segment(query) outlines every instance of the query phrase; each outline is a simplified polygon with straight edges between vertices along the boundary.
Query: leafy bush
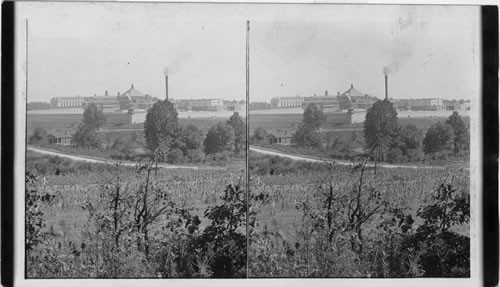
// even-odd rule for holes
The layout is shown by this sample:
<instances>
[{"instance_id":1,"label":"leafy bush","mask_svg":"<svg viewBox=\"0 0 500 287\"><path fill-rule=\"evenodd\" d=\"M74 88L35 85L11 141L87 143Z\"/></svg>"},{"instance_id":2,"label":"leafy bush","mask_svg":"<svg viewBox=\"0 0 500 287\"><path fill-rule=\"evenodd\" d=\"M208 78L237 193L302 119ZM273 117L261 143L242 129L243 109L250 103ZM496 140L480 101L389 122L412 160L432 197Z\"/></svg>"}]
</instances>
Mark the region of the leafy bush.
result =
<instances>
[{"instance_id":1,"label":"leafy bush","mask_svg":"<svg viewBox=\"0 0 500 287\"><path fill-rule=\"evenodd\" d=\"M315 129L315 127L304 124L300 124L297 130L292 137L292 144L296 145L300 147L323 148L326 142L326 138L324 134Z\"/></svg>"},{"instance_id":2,"label":"leafy bush","mask_svg":"<svg viewBox=\"0 0 500 287\"><path fill-rule=\"evenodd\" d=\"M189 150L186 155L189 160L189 162L196 163L202 162L205 158L205 155L202 150L198 149L194 150Z\"/></svg>"},{"instance_id":3,"label":"leafy bush","mask_svg":"<svg viewBox=\"0 0 500 287\"><path fill-rule=\"evenodd\" d=\"M453 143L454 141L454 149L453 149L455 156L462 152L468 153L469 145L470 145L469 132L468 128L463 118L459 115L457 111L454 111L452 115L446 120L446 124L450 125L453 129L454 133Z\"/></svg>"},{"instance_id":4,"label":"leafy bush","mask_svg":"<svg viewBox=\"0 0 500 287\"><path fill-rule=\"evenodd\" d=\"M35 188L37 182L37 178L35 174L31 172L26 172L25 177L25 193L26 198L25 203L25 217L26 223L25 249L28 253L28 255L33 248L43 241L43 236L42 231L46 223L43 217L43 213L41 210L41 205L42 201L52 201L52 196L46 193L42 192Z\"/></svg>"},{"instance_id":5,"label":"leafy bush","mask_svg":"<svg viewBox=\"0 0 500 287\"><path fill-rule=\"evenodd\" d=\"M213 277L217 278L240 277L242 278L246 276L246 220L247 204L245 191L238 185L229 185L225 190L222 196L223 204L212 207L209 207L205 212L205 217L211 221L209 225L204 229L203 233L197 240L198 249L199 248L206 253L213 253L211 260L209 262L209 267Z\"/></svg>"},{"instance_id":6,"label":"leafy bush","mask_svg":"<svg viewBox=\"0 0 500 287\"><path fill-rule=\"evenodd\" d=\"M389 146L391 146L394 141L398 136L398 125L397 112L392 103L386 99L387 100L379 100L372 105L368 110L365 117L364 126L365 146L368 151L375 148L379 151L381 158L385 158L385 152Z\"/></svg>"},{"instance_id":7,"label":"leafy bush","mask_svg":"<svg viewBox=\"0 0 500 287\"><path fill-rule=\"evenodd\" d=\"M386 255L382 260L384 267L379 269L378 276L393 277L470 277L470 238L450 231L450 227L470 223L470 204L469 197L464 194L458 194L451 184L441 184L433 196L433 202L418 209L417 214L424 222L415 229L413 218L398 208L392 210L394 217L390 220L382 223L379 227L383 229L384 239L379 242Z\"/></svg>"},{"instance_id":8,"label":"leafy bush","mask_svg":"<svg viewBox=\"0 0 500 287\"><path fill-rule=\"evenodd\" d=\"M219 123L215 126L214 126L209 130L203 143L204 147L205 154L213 154L222 152L226 150L231 150L233 142L235 138L235 132L233 128L227 124Z\"/></svg>"},{"instance_id":9,"label":"leafy bush","mask_svg":"<svg viewBox=\"0 0 500 287\"><path fill-rule=\"evenodd\" d=\"M412 178L400 177L388 172L389 178L378 175L368 175L363 163L351 168L349 172L340 172L330 165L330 172L326 173L325 166L318 172L311 171L304 176L308 178L313 174L317 175L316 180L306 183L301 183L298 191L290 183L296 172L287 177L277 176L267 176L264 182L251 183L255 189L268 195L267 206L272 212L287 202L295 202L301 221L283 223L271 230L267 222L260 231L251 230L250 246L249 251L251 276L294 277L464 277L470 276L470 238L451 231L451 227L469 224L469 198L467 192L458 192L450 183L440 184L433 196L425 195L428 202L416 210L418 206L410 206L406 200L401 201L400 196L406 198L415 196L412 186ZM392 194L387 192L394 188L385 180L402 182L400 193ZM261 168L251 167L250 173L258 175ZM280 215L290 217L290 211L285 208ZM291 228L292 223L296 230L281 231L281 227ZM414 219L416 213L419 219Z\"/></svg>"},{"instance_id":10,"label":"leafy bush","mask_svg":"<svg viewBox=\"0 0 500 287\"><path fill-rule=\"evenodd\" d=\"M423 141L423 150L426 154L439 152L445 150L452 150L453 146L453 140L454 134L453 127L448 124L444 124L439 122L431 126L431 127L427 132Z\"/></svg>"},{"instance_id":11,"label":"leafy bush","mask_svg":"<svg viewBox=\"0 0 500 287\"><path fill-rule=\"evenodd\" d=\"M395 148L390 149L386 156L386 160L390 163L398 163L406 161L402 151L398 148L397 147Z\"/></svg>"},{"instance_id":12,"label":"leafy bush","mask_svg":"<svg viewBox=\"0 0 500 287\"><path fill-rule=\"evenodd\" d=\"M167 162L170 163L175 164L184 162L183 161L184 155L181 149L176 148L174 149L169 151L167 155Z\"/></svg>"},{"instance_id":13,"label":"leafy bush","mask_svg":"<svg viewBox=\"0 0 500 287\"><path fill-rule=\"evenodd\" d=\"M41 127L37 127L34 131L32 135L29 139L29 143L32 144L44 144L48 143L47 136L48 135L46 131Z\"/></svg>"},{"instance_id":14,"label":"leafy bush","mask_svg":"<svg viewBox=\"0 0 500 287\"><path fill-rule=\"evenodd\" d=\"M254 132L250 140L252 144L264 144L267 138L267 132L264 128L260 127L257 127L254 131Z\"/></svg>"},{"instance_id":15,"label":"leafy bush","mask_svg":"<svg viewBox=\"0 0 500 287\"><path fill-rule=\"evenodd\" d=\"M226 124L232 127L234 132L234 150L236 154L239 154L244 146L246 141L246 124L242 117L240 116L238 112L234 112L234 114L227 120Z\"/></svg>"},{"instance_id":16,"label":"leafy bush","mask_svg":"<svg viewBox=\"0 0 500 287\"><path fill-rule=\"evenodd\" d=\"M407 158L409 162L417 162L422 161L425 157L424 153L419 149L407 149L406 154Z\"/></svg>"},{"instance_id":17,"label":"leafy bush","mask_svg":"<svg viewBox=\"0 0 500 287\"><path fill-rule=\"evenodd\" d=\"M87 222L81 232L81 242L76 243L66 238L67 230L63 228L64 236L59 237L59 231L54 232L52 226L49 232L43 229L44 225L43 215L38 204L32 204L32 200L39 203L45 199L36 190L32 192L27 188L34 196L29 197L27 211L28 241L27 273L29 278L48 278L89 277L93 278L174 277L246 277L246 217L247 207L245 191L238 185L228 184L221 195L222 203L207 207L204 214L206 225L202 229L200 218L192 213L192 209L185 208L183 202L174 202L173 195L176 191L171 189L172 182L166 183L157 178L153 167L155 161L151 161L146 165L137 166L134 174L119 165L115 167L114 176L110 177L105 184L100 184L96 193L87 194L85 202L81 207L88 215ZM27 175L27 184L35 178ZM51 159L60 165L60 159ZM180 181L174 175L173 181Z\"/></svg>"}]
</instances>

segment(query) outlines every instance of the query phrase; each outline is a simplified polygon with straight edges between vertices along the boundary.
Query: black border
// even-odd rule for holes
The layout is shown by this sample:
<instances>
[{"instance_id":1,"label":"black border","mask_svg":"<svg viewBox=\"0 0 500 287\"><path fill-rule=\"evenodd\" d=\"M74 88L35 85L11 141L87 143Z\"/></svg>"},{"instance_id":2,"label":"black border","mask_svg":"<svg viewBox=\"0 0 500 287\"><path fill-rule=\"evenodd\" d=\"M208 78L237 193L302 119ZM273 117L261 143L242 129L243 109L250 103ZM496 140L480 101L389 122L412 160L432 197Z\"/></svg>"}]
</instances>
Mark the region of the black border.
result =
<instances>
[{"instance_id":1,"label":"black border","mask_svg":"<svg viewBox=\"0 0 500 287\"><path fill-rule=\"evenodd\" d=\"M1 74L2 87L1 90L2 95L1 100L1 133L1 185L2 189L1 196L1 282L3 286L12 286L14 281L14 185L14 148L13 139L15 138L14 127L15 120L14 91L14 71L14 48L15 33L14 2L2 2L2 21Z\"/></svg>"},{"instance_id":2,"label":"black border","mask_svg":"<svg viewBox=\"0 0 500 287\"><path fill-rule=\"evenodd\" d=\"M498 6L481 6L482 66L482 123L483 141L482 145L483 151L483 169L482 226L483 240L482 257L484 286L497 286L499 279L499 248L498 189L498 174L499 136L498 123L499 119L498 114L498 86L499 53Z\"/></svg>"},{"instance_id":3,"label":"black border","mask_svg":"<svg viewBox=\"0 0 500 287\"><path fill-rule=\"evenodd\" d=\"M482 256L484 286L493 286L498 285L499 271L499 249L498 190L498 148L499 144L498 113L498 70L499 66L498 23L498 6L481 6L482 65L482 97L483 167L482 228L483 239ZM2 90L1 105L2 109L1 118L2 127L1 166L1 184L3 192L1 194L1 285L8 286L13 286L14 240L14 194L13 190L14 182L14 146L12 140L14 136L15 109L14 100L14 31L14 2L8 1L2 3ZM253 1L241 4L258 4ZM247 113L247 123L249 118Z\"/></svg>"}]
</instances>

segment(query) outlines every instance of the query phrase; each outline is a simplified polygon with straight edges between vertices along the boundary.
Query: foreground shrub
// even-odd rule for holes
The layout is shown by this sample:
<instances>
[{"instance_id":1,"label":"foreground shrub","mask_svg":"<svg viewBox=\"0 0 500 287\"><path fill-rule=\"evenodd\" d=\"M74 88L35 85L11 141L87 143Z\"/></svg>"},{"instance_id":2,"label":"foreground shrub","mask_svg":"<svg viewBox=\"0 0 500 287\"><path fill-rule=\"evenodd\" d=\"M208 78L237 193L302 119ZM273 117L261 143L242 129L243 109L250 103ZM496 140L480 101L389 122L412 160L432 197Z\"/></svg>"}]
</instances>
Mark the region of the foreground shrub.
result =
<instances>
[{"instance_id":1,"label":"foreground shrub","mask_svg":"<svg viewBox=\"0 0 500 287\"><path fill-rule=\"evenodd\" d=\"M88 217L77 243L67 237L67 229L62 227L63 231L46 230L42 213L40 207L46 199L36 190L29 188L36 178L31 176L26 178L28 199L26 219L28 234L27 239L27 277L32 278L73 278L78 277L101 278L130 278L141 277L154 278L158 277L173 278L209 277L220 278L246 277L246 213L247 209L245 191L238 185L226 185L219 204L208 206L204 214L206 226L201 229L201 220L192 210L184 207L184 202L174 201L172 186L155 177L154 160L145 165L138 165L134 173L127 172L118 164L112 177L108 178L106 183L96 186L95 193L90 193L81 208L88 213Z\"/></svg>"},{"instance_id":2,"label":"foreground shrub","mask_svg":"<svg viewBox=\"0 0 500 287\"><path fill-rule=\"evenodd\" d=\"M292 230L282 231L276 222L274 230L266 223L260 231L253 231L250 241L249 260L251 276L266 277L400 277L470 277L470 238L453 232L451 228L468 224L470 217L468 191L460 192L448 182L439 185L433 193L426 195L427 204L412 206L405 196L415 190L405 189L414 183L406 183L410 178L393 175L368 175L364 163L351 167L349 172L340 173L331 166L328 174L324 169L319 173L311 172L306 175L317 174L317 179L306 184L300 184L300 196L294 200L302 220L293 222ZM294 189L288 186L284 187L293 175L267 185L263 183L254 183L257 189L267 193L273 200L269 204L273 216L274 204L279 202L281 194L276 196L275 192L279 190L290 192ZM399 193L388 193L386 188L391 189L389 181L400 181L405 183L397 186L406 188ZM399 196L404 194L406 199L400 200ZM289 229L292 225L287 222L285 226ZM293 196L287 192L284 196Z\"/></svg>"}]
</instances>

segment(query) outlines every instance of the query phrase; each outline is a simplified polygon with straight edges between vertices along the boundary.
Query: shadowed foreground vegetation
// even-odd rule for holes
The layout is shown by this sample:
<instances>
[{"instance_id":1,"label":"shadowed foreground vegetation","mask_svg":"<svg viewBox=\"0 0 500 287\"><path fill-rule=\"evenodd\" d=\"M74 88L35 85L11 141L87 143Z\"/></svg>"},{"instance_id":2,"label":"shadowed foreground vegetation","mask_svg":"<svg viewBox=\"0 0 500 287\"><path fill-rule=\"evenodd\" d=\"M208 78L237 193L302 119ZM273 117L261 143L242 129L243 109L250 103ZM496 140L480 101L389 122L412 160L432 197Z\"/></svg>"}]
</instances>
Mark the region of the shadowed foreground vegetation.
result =
<instances>
[{"instance_id":1,"label":"shadowed foreground vegetation","mask_svg":"<svg viewBox=\"0 0 500 287\"><path fill-rule=\"evenodd\" d=\"M255 223L249 235L249 277L470 277L470 253L469 224L470 217L469 172L461 169L379 169L376 174L362 163L349 168L334 165L296 162L280 158L252 154L250 161L250 186L252 207L255 212L248 221Z\"/></svg>"},{"instance_id":2,"label":"shadowed foreground vegetation","mask_svg":"<svg viewBox=\"0 0 500 287\"><path fill-rule=\"evenodd\" d=\"M243 171L213 170L156 170L152 161L133 168L119 166L77 163L55 157L40 156L30 159L26 175L26 273L28 278L142 278L246 277L246 201L244 185ZM38 171L42 162L46 162L41 175Z\"/></svg>"}]
</instances>

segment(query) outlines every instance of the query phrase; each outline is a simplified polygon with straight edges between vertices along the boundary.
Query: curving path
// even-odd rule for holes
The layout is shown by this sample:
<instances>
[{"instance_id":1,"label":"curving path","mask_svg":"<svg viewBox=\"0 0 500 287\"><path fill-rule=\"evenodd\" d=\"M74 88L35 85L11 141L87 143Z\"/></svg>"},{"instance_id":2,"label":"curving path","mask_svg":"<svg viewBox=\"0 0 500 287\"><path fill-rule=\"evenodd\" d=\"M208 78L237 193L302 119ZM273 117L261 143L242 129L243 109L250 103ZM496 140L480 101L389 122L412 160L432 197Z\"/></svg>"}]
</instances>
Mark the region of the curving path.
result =
<instances>
[{"instance_id":1,"label":"curving path","mask_svg":"<svg viewBox=\"0 0 500 287\"><path fill-rule=\"evenodd\" d=\"M318 158L320 157L308 156L304 155L290 154L283 152L275 150L259 147L254 146L250 146L250 151L258 152L259 153L277 156L288 158L295 160L299 160L311 162L319 162L317 163L325 162L329 162L329 160ZM403 165L379 163L376 167L387 168L397 168L420 169L444 169L447 167L441 166L419 165ZM353 162L342 160L337 160L333 160L336 164L349 166L353 164ZM372 163L367 163L367 167L372 167L375 165ZM469 170L468 166L466 169L464 170Z\"/></svg>"},{"instance_id":2,"label":"curving path","mask_svg":"<svg viewBox=\"0 0 500 287\"><path fill-rule=\"evenodd\" d=\"M136 167L136 162L124 161L115 161L102 158L94 157L90 156L78 155L63 153L59 151L42 148L31 146L27 146L27 150L30 150L38 153L43 154L62 157L77 161L82 161L94 163L111 164L116 164L117 162L121 162L125 166L129 166ZM219 167L197 166L176 165L166 164L158 164L158 167L169 169L193 169L197 170L210 169L223 169Z\"/></svg>"},{"instance_id":3,"label":"curving path","mask_svg":"<svg viewBox=\"0 0 500 287\"><path fill-rule=\"evenodd\" d=\"M109 160L102 158L80 155L68 154L59 151L46 149L32 146L27 146L27 149L38 153L66 158L77 161L84 161L93 163L114 164L118 161ZM254 146L250 146L249 150L263 154L278 156L294 160L298 160L321 163L322 162L327 162L330 160L322 159L318 157L294 154L291 154L275 150ZM441 166L417 165L407 165L387 164L383 163L376 166L383 168L397 168L420 169L444 169L447 167ZM210 169L224 169L220 167L198 166L177 165L165 164L158 164L158 167L169 169L193 169L197 170ZM342 160L333 160L336 164L348 166L353 165L353 162ZM136 166L135 162L122 161L121 163L125 166ZM367 167L373 167L374 163L367 163ZM470 170L467 166L464 170Z\"/></svg>"}]
</instances>

